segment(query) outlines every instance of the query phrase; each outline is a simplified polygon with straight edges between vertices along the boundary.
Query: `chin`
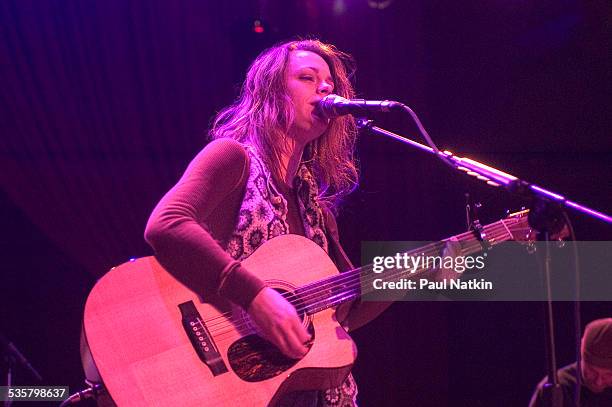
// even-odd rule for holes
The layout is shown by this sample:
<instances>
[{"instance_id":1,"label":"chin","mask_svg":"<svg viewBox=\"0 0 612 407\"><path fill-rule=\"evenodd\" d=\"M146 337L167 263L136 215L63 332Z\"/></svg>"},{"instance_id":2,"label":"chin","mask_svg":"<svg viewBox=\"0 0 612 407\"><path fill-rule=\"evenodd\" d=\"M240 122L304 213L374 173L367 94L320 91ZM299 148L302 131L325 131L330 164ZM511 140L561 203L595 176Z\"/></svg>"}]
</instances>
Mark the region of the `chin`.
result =
<instances>
[{"instance_id":1,"label":"chin","mask_svg":"<svg viewBox=\"0 0 612 407\"><path fill-rule=\"evenodd\" d=\"M327 128L327 126L322 126L316 124L307 129L304 129L303 133L305 141L310 142L315 140L321 137L325 132Z\"/></svg>"},{"instance_id":2,"label":"chin","mask_svg":"<svg viewBox=\"0 0 612 407\"><path fill-rule=\"evenodd\" d=\"M591 392L596 393L600 393L607 389L609 387L595 387L588 384L585 384L589 389Z\"/></svg>"},{"instance_id":3,"label":"chin","mask_svg":"<svg viewBox=\"0 0 612 407\"><path fill-rule=\"evenodd\" d=\"M318 138L323 135L328 128L329 126L329 122L327 121L323 122L318 120L314 122L312 128L312 132L317 136L314 138Z\"/></svg>"}]
</instances>

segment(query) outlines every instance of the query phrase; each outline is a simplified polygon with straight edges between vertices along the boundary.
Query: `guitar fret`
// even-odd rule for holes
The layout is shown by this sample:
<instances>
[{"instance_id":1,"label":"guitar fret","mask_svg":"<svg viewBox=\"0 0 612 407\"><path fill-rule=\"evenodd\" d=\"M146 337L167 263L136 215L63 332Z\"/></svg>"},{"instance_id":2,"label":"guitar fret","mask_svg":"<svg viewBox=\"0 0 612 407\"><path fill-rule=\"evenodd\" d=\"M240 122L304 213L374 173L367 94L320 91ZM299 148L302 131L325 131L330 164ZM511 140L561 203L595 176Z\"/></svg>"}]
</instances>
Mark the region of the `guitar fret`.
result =
<instances>
[{"instance_id":1,"label":"guitar fret","mask_svg":"<svg viewBox=\"0 0 612 407\"><path fill-rule=\"evenodd\" d=\"M375 290L372 286L362 283L372 279L373 269L371 264L306 285L296 291L297 300L309 315L352 300ZM420 248L403 253L412 256L428 256L439 255L447 242L453 239L459 243L461 255L467 255L483 251L482 242L477 239L473 231L469 231L435 243L431 243ZM501 220L488 225L483 228L488 238L488 243L493 246L515 238L505 220ZM526 222L525 212L521 212L511 226L514 229L521 229ZM385 275L385 279L389 280L398 278L406 271L394 269ZM426 268L422 268L410 273L406 278L411 279L431 270ZM303 297L308 292L308 298Z\"/></svg>"}]
</instances>

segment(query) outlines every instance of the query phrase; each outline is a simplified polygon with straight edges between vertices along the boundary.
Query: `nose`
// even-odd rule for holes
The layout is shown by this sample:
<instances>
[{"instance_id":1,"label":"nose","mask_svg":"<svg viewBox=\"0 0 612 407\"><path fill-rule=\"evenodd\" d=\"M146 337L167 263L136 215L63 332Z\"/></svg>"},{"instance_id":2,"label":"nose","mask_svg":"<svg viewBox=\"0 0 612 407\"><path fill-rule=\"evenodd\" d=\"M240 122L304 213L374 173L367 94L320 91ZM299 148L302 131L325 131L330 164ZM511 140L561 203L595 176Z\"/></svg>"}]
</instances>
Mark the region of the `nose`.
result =
<instances>
[{"instance_id":1,"label":"nose","mask_svg":"<svg viewBox=\"0 0 612 407\"><path fill-rule=\"evenodd\" d=\"M331 84L325 81L322 81L319 86L318 91L321 94L326 95L330 94L333 88Z\"/></svg>"}]
</instances>

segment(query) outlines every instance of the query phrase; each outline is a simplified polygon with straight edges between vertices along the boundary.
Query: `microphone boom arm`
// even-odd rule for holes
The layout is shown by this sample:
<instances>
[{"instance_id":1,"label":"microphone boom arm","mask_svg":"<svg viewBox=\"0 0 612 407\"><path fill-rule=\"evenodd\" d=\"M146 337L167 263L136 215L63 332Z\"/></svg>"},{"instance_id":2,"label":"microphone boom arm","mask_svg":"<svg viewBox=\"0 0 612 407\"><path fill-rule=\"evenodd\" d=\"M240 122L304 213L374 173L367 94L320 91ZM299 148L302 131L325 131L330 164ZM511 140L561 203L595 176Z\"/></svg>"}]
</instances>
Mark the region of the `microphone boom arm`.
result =
<instances>
[{"instance_id":1,"label":"microphone boom arm","mask_svg":"<svg viewBox=\"0 0 612 407\"><path fill-rule=\"evenodd\" d=\"M487 184L496 187L503 187L510 192L546 200L582 213L603 221L608 223L612 223L612 217L602 212L590 208L570 200L561 195L526 181L495 168L471 159L464 157L460 157L447 150L441 151L435 151L434 148L427 146L405 137L373 125L373 121L362 118L357 118L357 124L360 129L366 128L376 134L391 138L428 153L433 154L459 171L483 181Z\"/></svg>"}]
</instances>

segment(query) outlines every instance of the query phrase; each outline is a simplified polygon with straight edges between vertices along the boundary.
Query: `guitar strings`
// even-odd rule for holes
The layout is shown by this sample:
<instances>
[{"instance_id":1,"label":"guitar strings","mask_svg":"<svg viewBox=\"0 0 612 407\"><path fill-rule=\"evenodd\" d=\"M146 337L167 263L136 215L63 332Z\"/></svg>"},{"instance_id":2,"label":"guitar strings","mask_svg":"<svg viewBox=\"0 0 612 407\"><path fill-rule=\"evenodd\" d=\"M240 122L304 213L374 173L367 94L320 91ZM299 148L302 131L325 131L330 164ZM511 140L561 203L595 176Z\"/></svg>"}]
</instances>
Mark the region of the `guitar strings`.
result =
<instances>
[{"instance_id":1,"label":"guitar strings","mask_svg":"<svg viewBox=\"0 0 612 407\"><path fill-rule=\"evenodd\" d=\"M326 299L318 303L314 303L301 309L300 312L305 312L308 314L314 310L317 310L317 308L325 309L342 302L346 299L344 298L340 298L330 302ZM229 330L222 332L217 332L215 336L215 340L222 342L232 338L230 337L221 337L228 333L237 334L234 330ZM430 270L422 268L413 273L413 277L420 275ZM239 329L249 325L249 321L243 321L246 322L240 325L236 326L236 329ZM396 270L391 273L395 277L399 276L404 271ZM475 244L475 248L480 247L480 242L476 240ZM352 286L356 287L362 284L358 281ZM358 277L358 275L353 275L352 278ZM529 230L526 227L525 230ZM236 335L239 337L241 335Z\"/></svg>"},{"instance_id":2,"label":"guitar strings","mask_svg":"<svg viewBox=\"0 0 612 407\"><path fill-rule=\"evenodd\" d=\"M283 297L291 301L291 297L298 296L298 301L307 305L304 307L298 307L299 314L310 307L318 305L317 303L311 304L314 298L325 296L324 301L329 301L326 290L329 288L337 288L341 282L352 281L356 277L363 276L363 282L372 282L372 277L368 277L369 281L365 278L372 273L371 264L358 269L353 270L319 281L314 282L299 288L295 292L283 293ZM226 324L229 320L221 315L206 321L212 330L225 327L222 324L229 326L233 324ZM465 246L461 251L474 250L471 252L477 252L482 250L481 242L475 239L464 239L463 242ZM444 245L446 241L443 241L430 244L412 252L423 252L428 251L428 254L438 252ZM501 228L491 225L488 232L495 235ZM358 287L354 285L346 287L346 283L343 288L345 292L350 292ZM217 323L208 323L219 318L223 319ZM472 234L470 231L458 236L463 236ZM350 297L356 296L351 293ZM339 299L343 301L342 295ZM230 322L234 318L229 318ZM233 325L239 328L239 325ZM499 237L503 237L502 233ZM507 239L500 241L506 241Z\"/></svg>"},{"instance_id":3,"label":"guitar strings","mask_svg":"<svg viewBox=\"0 0 612 407\"><path fill-rule=\"evenodd\" d=\"M312 282L297 289L296 292L299 291L299 295L302 302L306 302L312 298L312 295L320 295L321 291L328 287L331 288L336 286L344 280L352 279L354 271L355 272L363 271L368 272L368 268L372 265L367 265L360 268L347 271L324 279L319 281ZM219 324L211 323L211 322L217 319L221 319L220 323L226 321L225 315L231 314L231 312L227 312L204 322L212 327ZM419 249L422 251L427 251L436 250L438 245L442 246L444 245L444 241L439 244L438 242L427 245ZM296 294L290 292L280 294L286 299L289 299Z\"/></svg>"},{"instance_id":4,"label":"guitar strings","mask_svg":"<svg viewBox=\"0 0 612 407\"><path fill-rule=\"evenodd\" d=\"M358 292L354 290L360 287L366 282L372 282L376 275L372 275L373 268L369 265L362 268L349 271L333 277L301 287L297 293L283 293L285 298L297 296L298 303L305 303L305 305L297 308L298 314L304 313L310 314L319 308L325 309L337 303L341 303L358 296ZM216 337L250 325L250 321L243 321L238 324L228 324L228 319L222 319L226 324L210 324L210 333L215 332ZM481 242L475 238L473 239L464 239L465 248L461 248L463 253L469 250L477 252L482 250ZM430 244L412 252L435 253L444 247L446 240ZM337 287L339 282L343 282L342 291L336 299L327 298L327 291L329 287ZM493 224L489 228L488 232L492 235L507 227ZM430 270L425 268L420 268L410 275L413 278ZM386 275L397 278L405 271L396 269ZM463 238L467 235L473 235L472 231L455 236ZM326 296L321 300L313 301L316 297ZM224 317L218 316L205 322L211 321ZM228 327L234 328L228 331L219 332ZM521 228L528 231L528 228ZM305 292L309 294L304 296Z\"/></svg>"},{"instance_id":5,"label":"guitar strings","mask_svg":"<svg viewBox=\"0 0 612 407\"><path fill-rule=\"evenodd\" d=\"M329 277L323 280L313 282L299 288L295 292L289 292L280 294L286 299L290 299L298 294L300 302L309 302L315 296L320 296L328 288L338 287L338 283L354 278L354 273L365 274L372 272L371 264L364 267L348 271L335 276ZM472 244L478 249L482 249L480 241L473 236L473 232L465 232L454 237L459 239L459 243L464 243L466 246ZM449 238L440 242L435 242L414 250L407 252L408 253L420 252L424 253L433 254L432 251L438 251L443 248ZM229 319L225 317L233 313L227 312L218 316L205 321L211 328L220 324L211 322L215 320L221 319L220 323L225 322ZM495 223L488 226L485 231L493 235L502 230L507 230L505 225L498 225ZM503 237L504 233L498 236Z\"/></svg>"},{"instance_id":6,"label":"guitar strings","mask_svg":"<svg viewBox=\"0 0 612 407\"><path fill-rule=\"evenodd\" d=\"M350 277L350 273L356 271L365 270L372 265L367 265L360 268L352 270L318 281L310 283L299 288L301 299L308 298L309 291L320 289L320 284L328 282L331 283L337 282ZM474 231L469 231L455 236L454 237L458 239L459 243L465 242L467 244L475 243L480 244L480 243L474 236ZM493 234L502 229L506 229L505 225L497 225L497 223L505 222L501 220L485 227L485 232ZM414 251L431 250L437 250L439 245L444 245L451 238L438 242L434 242ZM233 313L230 311L205 321L207 324L217 319L227 320L226 316ZM287 299L295 294L292 293L281 293L282 296ZM211 326L215 325L213 322ZM341 278L338 280L334 279Z\"/></svg>"},{"instance_id":7,"label":"guitar strings","mask_svg":"<svg viewBox=\"0 0 612 407\"><path fill-rule=\"evenodd\" d=\"M222 342L241 337L242 335L236 331L244 328L250 325L249 321L244 320L242 323L235 326L236 330L232 329L222 331L221 333L219 328L215 333L215 340ZM330 302L328 299L318 302L313 303L305 307L299 309L299 312L304 312L308 314L318 309L322 310L342 302L346 299L344 298L340 298ZM349 277L352 281L352 287L356 288L362 285L358 274L354 274ZM430 269L419 268L415 273L411 273L413 278L426 272ZM389 274L395 277L400 275L404 271L395 270ZM220 329L228 327L233 328L232 326L228 324ZM478 246L481 246L478 241ZM366 276L371 278L371 275ZM368 270L369 273L372 270Z\"/></svg>"}]
</instances>

